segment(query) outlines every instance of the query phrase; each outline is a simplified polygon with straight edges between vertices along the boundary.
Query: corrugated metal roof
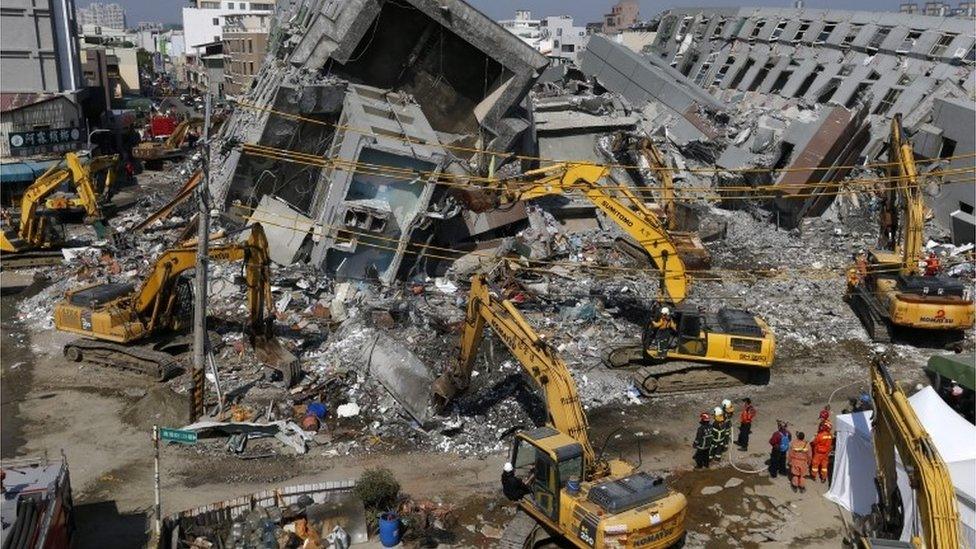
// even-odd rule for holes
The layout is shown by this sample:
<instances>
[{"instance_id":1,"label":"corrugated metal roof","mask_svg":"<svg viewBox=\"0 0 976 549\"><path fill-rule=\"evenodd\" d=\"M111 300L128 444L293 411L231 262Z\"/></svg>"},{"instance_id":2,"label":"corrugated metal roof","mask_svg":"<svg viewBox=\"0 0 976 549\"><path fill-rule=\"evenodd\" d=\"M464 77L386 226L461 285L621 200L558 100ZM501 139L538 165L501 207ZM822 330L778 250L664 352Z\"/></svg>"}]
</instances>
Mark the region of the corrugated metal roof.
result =
<instances>
[{"instance_id":1,"label":"corrugated metal roof","mask_svg":"<svg viewBox=\"0 0 976 549\"><path fill-rule=\"evenodd\" d=\"M26 161L15 162L0 164L0 183L12 183L31 182L46 171L52 166L58 162L58 160L42 161Z\"/></svg>"}]
</instances>

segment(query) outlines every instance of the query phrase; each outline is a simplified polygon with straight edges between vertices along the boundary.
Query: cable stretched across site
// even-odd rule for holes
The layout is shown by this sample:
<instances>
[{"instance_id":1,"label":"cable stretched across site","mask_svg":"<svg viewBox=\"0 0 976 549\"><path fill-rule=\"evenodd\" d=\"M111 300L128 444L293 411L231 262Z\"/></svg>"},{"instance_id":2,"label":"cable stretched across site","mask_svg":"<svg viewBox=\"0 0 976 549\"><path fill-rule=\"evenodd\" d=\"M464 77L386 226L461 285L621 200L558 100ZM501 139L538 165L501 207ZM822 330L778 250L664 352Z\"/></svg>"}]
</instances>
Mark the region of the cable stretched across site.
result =
<instances>
[{"instance_id":1,"label":"cable stretched across site","mask_svg":"<svg viewBox=\"0 0 976 549\"><path fill-rule=\"evenodd\" d=\"M785 270L775 269L728 269L686 270L683 276L693 281L716 282L724 282L731 279L743 281L763 279L768 280L787 280L800 278L808 280L821 281L837 279L847 273L847 268L819 268ZM412 242L404 253L437 259L452 261L463 255L471 255L493 260L504 259L489 252L474 251ZM391 243L386 245L360 240L354 242L358 245L391 251L400 251L399 239L389 236L355 230L347 227L329 225L324 228L336 231L336 239L341 240L342 233L371 240ZM586 269L606 272L641 273L660 272L656 269L590 264L582 262L547 260L530 260L533 264L576 269ZM261 223L302 233L308 232L293 225L276 224L266 217L280 218L285 221L299 221L300 218L267 212L261 212ZM883 269L872 269L873 273L896 272L901 267L892 267ZM551 274L550 269L529 266L523 269ZM682 275L664 275L654 277L666 280L676 278ZM257 212L256 208L238 204L238 208ZM353 242L353 238L346 238L346 242Z\"/></svg>"},{"instance_id":2,"label":"cable stretched across site","mask_svg":"<svg viewBox=\"0 0 976 549\"><path fill-rule=\"evenodd\" d=\"M432 172L425 173L407 169L339 160L317 158L313 161L279 153L280 149L271 149L276 152L255 148L251 145L245 145L242 150L245 154L265 158L320 167L339 167L345 171L381 176L390 179L406 181L417 181L425 175L440 178L444 175ZM685 196L684 193L689 190L712 194L731 187L718 187L705 189L674 189L681 191L676 198L691 200L716 201L778 199L790 200L841 195L851 192L868 192L871 190L857 191L850 189L817 192L784 194L752 194L740 196ZM908 176L890 176L866 179L855 179L839 182L845 185L861 183L868 184L877 184L912 179ZM424 181L418 184L434 183L439 185L469 190L490 191L500 191L498 187L472 185L468 183L454 183L438 181ZM617 186L599 186L604 190L625 189L638 196L654 194L649 191L664 188ZM938 173L942 177L971 173L976 174L976 166L946 170ZM884 190L901 190L915 187L917 183L903 186L887 186ZM780 186L770 185L758 187L744 187L750 191L760 188L783 190ZM975 175L974 178L954 179L945 183L954 183L976 181ZM841 186L814 183L803 187ZM531 187L534 183L526 182L525 187ZM491 182L505 182L494 178ZM452 174L453 179L459 177Z\"/></svg>"},{"instance_id":3,"label":"cable stretched across site","mask_svg":"<svg viewBox=\"0 0 976 549\"><path fill-rule=\"evenodd\" d=\"M337 130L375 137L380 137L370 130L285 112L273 108L239 100L236 105L244 108L272 114L288 119L332 127ZM819 167L793 167L774 170L767 168L735 168L731 169L711 168L687 168L661 167L659 171L694 173L717 173L721 172L740 173L764 173L821 170L826 168ZM556 162L585 163L585 161L573 161L553 159L526 155L515 155L502 151L491 151L458 145L440 144L438 146L447 150L509 158L542 162ZM917 160L917 164L969 158L976 158L976 152L942 158ZM849 169L894 166L898 163L876 163L860 165L833 166L834 169ZM405 143L426 146L432 146L422 139L411 138L405 135L395 137L382 135L387 138L395 138ZM598 164L607 168L632 169L642 169L643 166L613 163Z\"/></svg>"}]
</instances>

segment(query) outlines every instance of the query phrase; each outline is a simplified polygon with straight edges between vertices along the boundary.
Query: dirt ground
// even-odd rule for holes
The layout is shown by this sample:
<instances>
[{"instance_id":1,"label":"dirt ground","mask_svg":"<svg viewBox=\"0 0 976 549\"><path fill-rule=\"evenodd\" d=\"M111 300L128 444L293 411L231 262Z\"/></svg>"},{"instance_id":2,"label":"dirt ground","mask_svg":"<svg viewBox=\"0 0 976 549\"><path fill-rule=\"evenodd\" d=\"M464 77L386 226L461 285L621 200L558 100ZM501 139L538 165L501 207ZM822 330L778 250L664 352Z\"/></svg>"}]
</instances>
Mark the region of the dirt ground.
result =
<instances>
[{"instance_id":1,"label":"dirt ground","mask_svg":"<svg viewBox=\"0 0 976 549\"><path fill-rule=\"evenodd\" d=\"M785 478L769 479L763 465L776 418L791 421L796 429L812 432L820 409L837 389L831 402L836 411L865 384L869 346L856 340L839 345L778 358L770 385L650 399L639 405L616 406L589 410L592 438L597 447L606 444L606 457L623 456L648 471L669 474L673 486L689 496L689 546L720 547L836 547L842 538L841 524L833 505L821 496L826 487L813 483L805 494L792 493ZM27 337L29 329L10 318L16 296L3 297L3 456L13 456L64 453L68 458L79 516L80 547L138 547L147 541L145 530L153 506L153 457L149 426L154 422L168 424L184 407L183 398L138 375L65 362L60 348L70 337L49 329ZM355 478L363 469L382 465L394 471L407 493L457 505L461 519L459 545L489 546L512 511L499 495L498 476L506 456L498 454L481 460L447 453L385 453L380 442L371 449L350 456L326 457L327 445L315 447L308 455L248 460L199 454L186 447L164 447L162 453L163 513L167 513L279 485ZM692 470L690 446L699 412L715 406L724 398L738 399L750 395L759 410L749 454L735 452L722 465L706 471ZM920 380L920 368L929 352L900 346L895 348L894 371L899 378L913 383ZM701 494L706 487L723 487L718 493ZM612 435L616 432L634 432L636 437Z\"/></svg>"}]
</instances>

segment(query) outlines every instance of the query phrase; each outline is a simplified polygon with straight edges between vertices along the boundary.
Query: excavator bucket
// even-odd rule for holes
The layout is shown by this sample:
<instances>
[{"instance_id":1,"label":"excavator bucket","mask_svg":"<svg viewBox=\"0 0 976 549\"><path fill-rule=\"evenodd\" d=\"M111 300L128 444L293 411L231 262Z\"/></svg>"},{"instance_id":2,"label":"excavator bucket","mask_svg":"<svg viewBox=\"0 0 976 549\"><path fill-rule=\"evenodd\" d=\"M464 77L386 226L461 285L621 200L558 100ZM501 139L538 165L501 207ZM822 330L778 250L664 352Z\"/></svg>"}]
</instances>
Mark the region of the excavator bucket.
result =
<instances>
[{"instance_id":1,"label":"excavator bucket","mask_svg":"<svg viewBox=\"0 0 976 549\"><path fill-rule=\"evenodd\" d=\"M291 387L300 379L301 375L299 360L289 351L274 337L259 336L254 338L254 348L256 357L263 363L282 373L286 386Z\"/></svg>"}]
</instances>

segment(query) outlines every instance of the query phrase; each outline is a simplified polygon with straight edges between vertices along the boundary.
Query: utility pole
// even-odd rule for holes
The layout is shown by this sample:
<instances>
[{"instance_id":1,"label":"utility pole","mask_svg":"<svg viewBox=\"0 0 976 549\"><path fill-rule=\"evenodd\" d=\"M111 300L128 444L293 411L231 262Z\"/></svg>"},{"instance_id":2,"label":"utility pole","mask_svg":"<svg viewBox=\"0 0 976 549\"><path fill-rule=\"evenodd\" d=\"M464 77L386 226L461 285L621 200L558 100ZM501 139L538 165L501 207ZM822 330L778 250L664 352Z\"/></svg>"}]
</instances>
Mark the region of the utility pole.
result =
<instances>
[{"instance_id":1,"label":"utility pole","mask_svg":"<svg viewBox=\"0 0 976 549\"><path fill-rule=\"evenodd\" d=\"M198 230L194 293L194 325L192 378L193 382L190 401L190 421L194 422L204 414L205 370L207 365L208 349L207 327L206 322L208 294L208 273L209 259L208 255L210 202L209 193L210 136L209 132L211 116L211 97L209 89L206 96L203 141L203 180L197 188L198 216Z\"/></svg>"}]
</instances>

